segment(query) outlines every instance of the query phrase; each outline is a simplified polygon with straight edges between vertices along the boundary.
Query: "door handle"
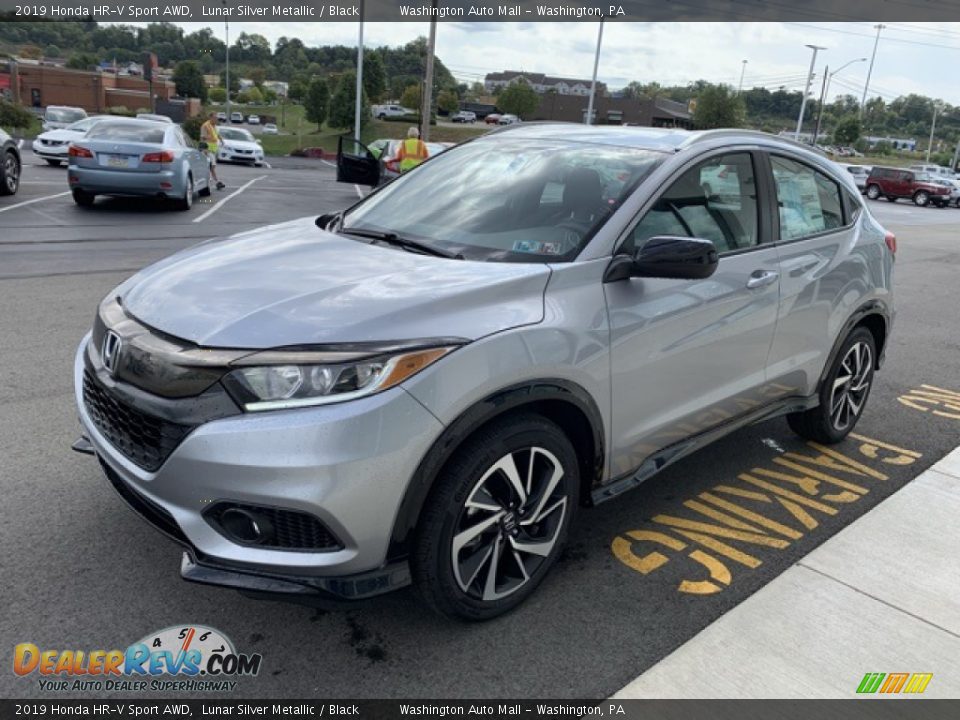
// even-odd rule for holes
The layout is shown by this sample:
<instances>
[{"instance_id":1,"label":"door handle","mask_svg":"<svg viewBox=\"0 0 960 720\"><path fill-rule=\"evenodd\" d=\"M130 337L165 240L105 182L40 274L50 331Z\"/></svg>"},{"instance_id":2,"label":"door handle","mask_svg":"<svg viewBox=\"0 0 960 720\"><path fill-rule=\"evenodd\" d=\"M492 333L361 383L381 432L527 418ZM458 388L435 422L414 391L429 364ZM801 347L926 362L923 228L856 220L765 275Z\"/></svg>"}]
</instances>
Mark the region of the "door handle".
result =
<instances>
[{"instance_id":1,"label":"door handle","mask_svg":"<svg viewBox=\"0 0 960 720\"><path fill-rule=\"evenodd\" d=\"M764 287L777 281L779 277L779 273L770 271L761 271L759 270L752 273L746 284L747 289L756 289Z\"/></svg>"}]
</instances>

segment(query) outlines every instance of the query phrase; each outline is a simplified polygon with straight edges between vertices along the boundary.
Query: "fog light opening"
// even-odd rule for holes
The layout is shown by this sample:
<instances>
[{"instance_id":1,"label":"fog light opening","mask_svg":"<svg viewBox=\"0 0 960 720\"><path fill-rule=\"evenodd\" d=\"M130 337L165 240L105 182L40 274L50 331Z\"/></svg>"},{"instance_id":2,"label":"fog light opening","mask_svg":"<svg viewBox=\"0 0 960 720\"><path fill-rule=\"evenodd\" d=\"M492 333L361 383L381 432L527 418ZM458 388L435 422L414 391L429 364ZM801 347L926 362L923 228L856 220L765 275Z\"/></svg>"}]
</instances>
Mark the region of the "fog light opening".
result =
<instances>
[{"instance_id":1,"label":"fog light opening","mask_svg":"<svg viewBox=\"0 0 960 720\"><path fill-rule=\"evenodd\" d=\"M264 543L270 541L273 536L273 529L269 521L262 516L241 508L229 508L222 513L219 520L221 525L226 533L237 540L244 543Z\"/></svg>"}]
</instances>

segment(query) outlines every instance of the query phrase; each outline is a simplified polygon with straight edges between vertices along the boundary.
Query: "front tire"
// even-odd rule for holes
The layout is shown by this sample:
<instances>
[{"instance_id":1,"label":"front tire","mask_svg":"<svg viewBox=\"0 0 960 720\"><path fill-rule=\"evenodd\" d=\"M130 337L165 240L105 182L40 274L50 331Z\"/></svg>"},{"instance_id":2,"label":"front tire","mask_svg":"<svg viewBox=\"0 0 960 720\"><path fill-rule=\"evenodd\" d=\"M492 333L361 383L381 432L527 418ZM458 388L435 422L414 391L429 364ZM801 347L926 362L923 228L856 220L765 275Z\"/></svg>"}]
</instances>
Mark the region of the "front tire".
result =
<instances>
[{"instance_id":1,"label":"front tire","mask_svg":"<svg viewBox=\"0 0 960 720\"><path fill-rule=\"evenodd\" d=\"M432 608L446 616L472 621L487 620L512 610L532 594L559 556L576 510L580 480L577 457L570 440L556 424L538 415L523 414L496 421L467 440L441 472L420 521L410 562L418 591Z\"/></svg>"},{"instance_id":2,"label":"front tire","mask_svg":"<svg viewBox=\"0 0 960 720\"><path fill-rule=\"evenodd\" d=\"M916 192L913 196L913 201L917 206L922 207L927 206L930 202L930 198L929 194L925 191L920 190Z\"/></svg>"},{"instance_id":3,"label":"front tire","mask_svg":"<svg viewBox=\"0 0 960 720\"><path fill-rule=\"evenodd\" d=\"M858 327L848 337L841 347L820 389L818 406L809 410L787 415L787 421L792 430L803 438L829 444L839 443L852 431L862 414L866 404L872 384L875 364L876 348L872 333L864 327Z\"/></svg>"},{"instance_id":4,"label":"front tire","mask_svg":"<svg viewBox=\"0 0 960 720\"><path fill-rule=\"evenodd\" d=\"M14 195L18 190L20 181L21 165L17 156L11 149L5 152L0 165L0 195Z\"/></svg>"}]
</instances>

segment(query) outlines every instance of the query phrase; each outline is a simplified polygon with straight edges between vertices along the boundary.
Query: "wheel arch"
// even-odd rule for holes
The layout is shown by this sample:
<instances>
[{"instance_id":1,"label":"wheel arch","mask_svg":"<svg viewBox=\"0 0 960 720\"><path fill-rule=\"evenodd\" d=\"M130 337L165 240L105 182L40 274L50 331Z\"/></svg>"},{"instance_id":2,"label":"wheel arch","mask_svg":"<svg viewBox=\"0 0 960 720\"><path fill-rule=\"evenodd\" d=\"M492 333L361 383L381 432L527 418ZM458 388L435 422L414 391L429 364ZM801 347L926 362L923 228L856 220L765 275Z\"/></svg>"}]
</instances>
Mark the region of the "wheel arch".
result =
<instances>
[{"instance_id":1,"label":"wheel arch","mask_svg":"<svg viewBox=\"0 0 960 720\"><path fill-rule=\"evenodd\" d=\"M599 407L587 391L575 383L561 379L542 379L507 387L489 395L471 406L446 427L421 460L402 499L393 525L387 559L396 559L407 555L424 506L441 472L465 441L481 428L508 415L523 411L539 413L559 425L570 439L578 458L581 476L580 504L590 504L590 490L601 478L604 466L605 448L603 420Z\"/></svg>"},{"instance_id":2,"label":"wheel arch","mask_svg":"<svg viewBox=\"0 0 960 720\"><path fill-rule=\"evenodd\" d=\"M845 340L856 327L865 327L872 334L875 342L876 356L874 362L875 370L879 370L882 365L883 358L892 320L892 316L889 308L885 302L875 299L862 304L847 320L835 340L823 370L817 384L818 392L830 370Z\"/></svg>"}]
</instances>

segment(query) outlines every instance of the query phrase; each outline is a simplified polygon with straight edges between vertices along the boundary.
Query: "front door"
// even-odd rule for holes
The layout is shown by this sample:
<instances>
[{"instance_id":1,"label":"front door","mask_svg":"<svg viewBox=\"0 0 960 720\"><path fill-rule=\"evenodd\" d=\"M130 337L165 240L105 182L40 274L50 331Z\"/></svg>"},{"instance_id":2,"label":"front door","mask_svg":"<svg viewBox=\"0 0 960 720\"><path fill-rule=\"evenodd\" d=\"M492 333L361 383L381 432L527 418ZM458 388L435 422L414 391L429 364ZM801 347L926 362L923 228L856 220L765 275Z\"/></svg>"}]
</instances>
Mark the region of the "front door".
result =
<instances>
[{"instance_id":1,"label":"front door","mask_svg":"<svg viewBox=\"0 0 960 720\"><path fill-rule=\"evenodd\" d=\"M754 154L747 151L715 155L682 172L634 227L620 251L629 253L652 237L668 235L704 238L715 243L720 258L716 274L704 280L682 280L635 278L604 285L611 330L612 416L611 476L616 478L636 471L645 459L665 448L762 407L767 359L776 325L780 283L778 255L766 215L758 212L765 201Z\"/></svg>"},{"instance_id":2,"label":"front door","mask_svg":"<svg viewBox=\"0 0 960 720\"><path fill-rule=\"evenodd\" d=\"M379 184L381 176L381 163L364 144L352 138L341 136L338 142L337 169L337 182L346 182L374 187Z\"/></svg>"}]
</instances>

